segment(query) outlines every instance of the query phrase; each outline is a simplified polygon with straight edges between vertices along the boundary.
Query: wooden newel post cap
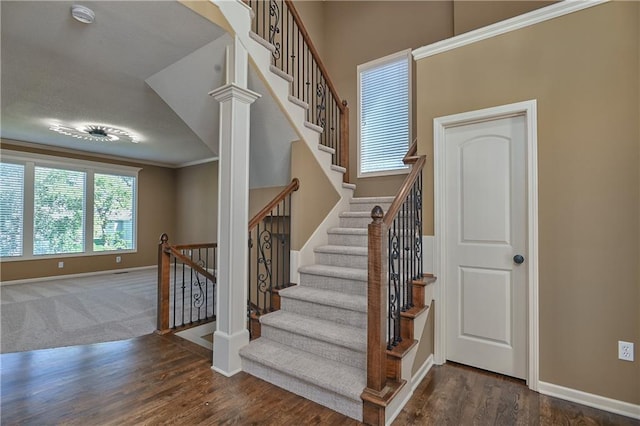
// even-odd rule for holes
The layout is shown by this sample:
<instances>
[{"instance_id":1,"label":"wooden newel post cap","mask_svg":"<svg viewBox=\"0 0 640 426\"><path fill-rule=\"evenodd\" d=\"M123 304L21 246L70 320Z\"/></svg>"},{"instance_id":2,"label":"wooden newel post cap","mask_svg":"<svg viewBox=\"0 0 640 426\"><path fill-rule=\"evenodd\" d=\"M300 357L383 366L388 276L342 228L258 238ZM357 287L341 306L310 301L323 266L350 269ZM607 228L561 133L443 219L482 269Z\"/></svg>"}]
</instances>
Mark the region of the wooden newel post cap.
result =
<instances>
[{"instance_id":1,"label":"wooden newel post cap","mask_svg":"<svg viewBox=\"0 0 640 426\"><path fill-rule=\"evenodd\" d=\"M384 216L384 213L381 207L376 205L376 206L372 209L371 216L374 221L375 222L381 222Z\"/></svg>"},{"instance_id":2,"label":"wooden newel post cap","mask_svg":"<svg viewBox=\"0 0 640 426\"><path fill-rule=\"evenodd\" d=\"M164 244L168 242L168 235L165 233L163 233L160 238L160 242Z\"/></svg>"}]
</instances>

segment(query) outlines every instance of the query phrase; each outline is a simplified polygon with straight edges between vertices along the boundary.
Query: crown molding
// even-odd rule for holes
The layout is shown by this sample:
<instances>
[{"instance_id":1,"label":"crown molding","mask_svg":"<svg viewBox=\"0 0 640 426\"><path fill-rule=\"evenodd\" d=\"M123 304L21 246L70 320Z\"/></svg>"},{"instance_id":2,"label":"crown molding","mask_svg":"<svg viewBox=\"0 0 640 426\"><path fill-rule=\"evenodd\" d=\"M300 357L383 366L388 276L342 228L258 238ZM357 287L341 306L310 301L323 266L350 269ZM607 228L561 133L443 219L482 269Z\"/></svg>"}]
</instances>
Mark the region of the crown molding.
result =
<instances>
[{"instance_id":1,"label":"crown molding","mask_svg":"<svg viewBox=\"0 0 640 426\"><path fill-rule=\"evenodd\" d=\"M566 0L493 24L437 42L415 49L412 53L415 60L419 60L480 41L540 23L549 20L608 2L610 0Z\"/></svg>"}]
</instances>

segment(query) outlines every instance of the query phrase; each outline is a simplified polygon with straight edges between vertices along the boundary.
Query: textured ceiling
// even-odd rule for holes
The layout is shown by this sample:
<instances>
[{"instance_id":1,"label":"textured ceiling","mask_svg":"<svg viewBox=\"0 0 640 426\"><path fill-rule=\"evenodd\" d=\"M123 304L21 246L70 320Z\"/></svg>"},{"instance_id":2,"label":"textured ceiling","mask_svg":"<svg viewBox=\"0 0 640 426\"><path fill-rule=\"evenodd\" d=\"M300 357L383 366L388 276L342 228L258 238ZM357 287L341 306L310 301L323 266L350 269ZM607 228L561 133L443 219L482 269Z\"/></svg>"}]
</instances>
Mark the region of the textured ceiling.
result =
<instances>
[{"instance_id":1,"label":"textured ceiling","mask_svg":"<svg viewBox=\"0 0 640 426\"><path fill-rule=\"evenodd\" d=\"M176 2L171 1L111 2L81 2L94 10L97 19L90 26L76 21L70 16L70 6L76 2L59 1L1 1L1 137L11 139L175 165L201 160L216 155L146 83L146 79L225 34L223 30ZM55 133L48 129L56 122L70 126L85 124L105 124L131 131L139 136L141 143L115 142L108 143L84 141ZM212 67L211 73L220 73L224 67ZM202 87L204 94L216 87Z\"/></svg>"}]
</instances>

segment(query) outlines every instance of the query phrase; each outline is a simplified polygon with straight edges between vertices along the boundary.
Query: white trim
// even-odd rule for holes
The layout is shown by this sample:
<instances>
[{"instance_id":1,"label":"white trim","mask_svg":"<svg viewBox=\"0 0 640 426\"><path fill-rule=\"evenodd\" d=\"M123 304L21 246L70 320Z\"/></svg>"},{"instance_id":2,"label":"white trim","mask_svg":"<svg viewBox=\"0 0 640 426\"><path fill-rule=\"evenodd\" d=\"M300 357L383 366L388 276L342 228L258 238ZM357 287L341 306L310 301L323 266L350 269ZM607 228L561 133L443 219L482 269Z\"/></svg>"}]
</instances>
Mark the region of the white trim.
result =
<instances>
[{"instance_id":1,"label":"white trim","mask_svg":"<svg viewBox=\"0 0 640 426\"><path fill-rule=\"evenodd\" d=\"M63 167L68 170L87 171L89 170L94 172L111 174L116 173L128 176L137 177L141 168L116 164L97 162L93 161L76 159L67 157L42 154L19 151L3 148L2 156L0 161L15 162L34 162L40 165L59 167Z\"/></svg>"},{"instance_id":2,"label":"white trim","mask_svg":"<svg viewBox=\"0 0 640 426\"><path fill-rule=\"evenodd\" d=\"M590 393L541 381L537 384L539 393L588 406L598 409L629 417L636 419L640 419L640 405L613 399Z\"/></svg>"},{"instance_id":3,"label":"white trim","mask_svg":"<svg viewBox=\"0 0 640 426\"><path fill-rule=\"evenodd\" d=\"M434 365L434 355L430 354L423 364L418 370L411 380L412 394L416 390L428 373Z\"/></svg>"},{"instance_id":4,"label":"white trim","mask_svg":"<svg viewBox=\"0 0 640 426\"><path fill-rule=\"evenodd\" d=\"M117 269L107 270L91 272L52 276L33 278L5 281L0 281L0 286L3 286L34 283L50 281L62 279L71 279L91 276L123 273L157 268L157 265L151 265L149 266L136 267Z\"/></svg>"},{"instance_id":5,"label":"white trim","mask_svg":"<svg viewBox=\"0 0 640 426\"><path fill-rule=\"evenodd\" d=\"M402 401L396 408L394 412L385 420L385 425L391 425L396 418L405 407L412 397L416 389L420 384L430 370L434 366L433 359L433 354L430 354L429 356L422 365L419 369L417 373L411 377L411 390L407 392L405 397Z\"/></svg>"},{"instance_id":6,"label":"white trim","mask_svg":"<svg viewBox=\"0 0 640 426\"><path fill-rule=\"evenodd\" d=\"M610 0L565 0L509 19L474 30L428 45L415 49L412 53L415 60L419 60L480 41L533 25L608 2Z\"/></svg>"},{"instance_id":7,"label":"white trim","mask_svg":"<svg viewBox=\"0 0 640 426\"><path fill-rule=\"evenodd\" d=\"M207 163L214 162L219 160L219 157L215 156L216 157L211 157L192 161L179 164L174 168L180 168L193 166Z\"/></svg>"},{"instance_id":8,"label":"white trim","mask_svg":"<svg viewBox=\"0 0 640 426\"><path fill-rule=\"evenodd\" d=\"M432 273L435 269L436 262L435 255L435 237L431 235L422 235L422 244L423 266L423 272L428 273Z\"/></svg>"},{"instance_id":9,"label":"white trim","mask_svg":"<svg viewBox=\"0 0 640 426\"><path fill-rule=\"evenodd\" d=\"M527 184L527 207L528 227L527 231L528 253L528 366L527 383L530 389L537 391L539 376L539 354L538 269L538 207L537 156L537 104L536 99L522 102L442 117L434 118L434 187L435 273L438 277L434 298L438 303L435 316L434 356L436 364L443 364L446 360L446 331L445 316L446 306L444 285L446 281L445 267L446 263L445 230L444 218L446 213L444 204L445 188L444 176L445 166L444 150L445 132L447 128L517 115L524 115L526 120Z\"/></svg>"}]
</instances>

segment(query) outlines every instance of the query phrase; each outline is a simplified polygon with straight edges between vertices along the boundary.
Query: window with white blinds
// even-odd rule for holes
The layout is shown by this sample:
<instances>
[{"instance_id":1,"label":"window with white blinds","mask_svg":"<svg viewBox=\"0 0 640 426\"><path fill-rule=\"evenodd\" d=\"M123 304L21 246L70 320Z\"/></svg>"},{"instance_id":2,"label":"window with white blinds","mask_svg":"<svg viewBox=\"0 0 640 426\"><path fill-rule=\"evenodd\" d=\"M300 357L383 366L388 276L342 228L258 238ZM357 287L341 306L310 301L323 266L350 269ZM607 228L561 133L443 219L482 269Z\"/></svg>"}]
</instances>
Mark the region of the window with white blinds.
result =
<instances>
[{"instance_id":1,"label":"window with white blinds","mask_svg":"<svg viewBox=\"0 0 640 426\"><path fill-rule=\"evenodd\" d=\"M24 165L2 162L0 165L0 256L5 257L10 257L21 256L23 253L23 228L24 184Z\"/></svg>"},{"instance_id":2,"label":"window with white blinds","mask_svg":"<svg viewBox=\"0 0 640 426\"><path fill-rule=\"evenodd\" d=\"M358 132L358 177L403 173L409 168L401 161L409 147L411 123L411 100L410 96L411 66L410 51L404 51L358 66L358 89L359 109Z\"/></svg>"},{"instance_id":3,"label":"window with white blinds","mask_svg":"<svg viewBox=\"0 0 640 426\"><path fill-rule=\"evenodd\" d=\"M73 253L80 253L84 251L85 232L85 207L86 203L85 190L86 172L36 166L34 178L34 243L33 255L39 255Z\"/></svg>"},{"instance_id":4,"label":"window with white blinds","mask_svg":"<svg viewBox=\"0 0 640 426\"><path fill-rule=\"evenodd\" d=\"M38 258L46 256L101 254L112 251L134 251L136 247L137 221L136 213L137 199L137 176L139 169L130 167L28 153L14 152L7 154L3 151L0 163L0 255L4 261Z\"/></svg>"}]
</instances>

